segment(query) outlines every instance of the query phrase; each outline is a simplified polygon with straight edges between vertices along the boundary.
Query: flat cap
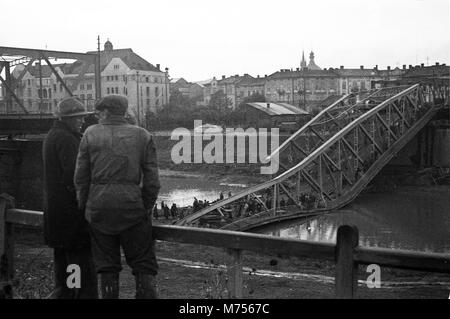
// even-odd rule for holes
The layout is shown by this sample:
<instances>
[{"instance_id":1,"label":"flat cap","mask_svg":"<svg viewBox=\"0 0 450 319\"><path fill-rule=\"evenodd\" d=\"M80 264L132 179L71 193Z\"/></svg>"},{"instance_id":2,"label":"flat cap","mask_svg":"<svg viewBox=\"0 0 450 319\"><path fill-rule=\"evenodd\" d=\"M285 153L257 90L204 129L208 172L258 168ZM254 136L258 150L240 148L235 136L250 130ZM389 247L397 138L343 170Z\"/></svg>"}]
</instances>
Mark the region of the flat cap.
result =
<instances>
[{"instance_id":1,"label":"flat cap","mask_svg":"<svg viewBox=\"0 0 450 319\"><path fill-rule=\"evenodd\" d=\"M59 118L62 117L68 117L83 116L93 113L91 112L87 112L85 107L84 105L78 98L74 97L67 97L69 98L65 98L59 102L56 109L54 113L54 116Z\"/></svg>"},{"instance_id":2,"label":"flat cap","mask_svg":"<svg viewBox=\"0 0 450 319\"><path fill-rule=\"evenodd\" d=\"M95 108L100 111L106 109L108 109L112 114L119 115L124 115L126 112L128 108L128 101L126 97L121 95L110 95L106 96L101 99L96 103Z\"/></svg>"}]
</instances>

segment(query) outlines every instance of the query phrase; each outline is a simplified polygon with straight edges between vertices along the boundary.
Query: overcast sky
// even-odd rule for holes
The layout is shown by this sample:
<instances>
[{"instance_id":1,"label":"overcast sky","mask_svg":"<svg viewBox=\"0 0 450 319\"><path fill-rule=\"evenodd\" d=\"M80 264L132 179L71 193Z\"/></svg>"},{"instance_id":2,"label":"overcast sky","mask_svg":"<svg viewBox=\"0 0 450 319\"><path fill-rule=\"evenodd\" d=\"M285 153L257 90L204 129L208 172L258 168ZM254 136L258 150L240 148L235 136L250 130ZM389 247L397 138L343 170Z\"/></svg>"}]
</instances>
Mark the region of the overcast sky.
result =
<instances>
[{"instance_id":1,"label":"overcast sky","mask_svg":"<svg viewBox=\"0 0 450 319\"><path fill-rule=\"evenodd\" d=\"M274 73L281 68L299 68L302 49L307 59L312 48L315 52L317 64L321 67L357 67L361 65L372 67L378 64L380 68L423 63L433 64L439 62L450 64L450 0L311 0L307 1L283 0L167 0L161 1L125 0L30 1L0 0L0 46L12 46L67 51L84 52L96 49L97 35L101 36L102 46L108 37L116 48L129 48L153 64L161 64L162 68L169 67L171 77L183 77L190 81L197 81L219 76L249 73L254 76Z\"/></svg>"}]
</instances>

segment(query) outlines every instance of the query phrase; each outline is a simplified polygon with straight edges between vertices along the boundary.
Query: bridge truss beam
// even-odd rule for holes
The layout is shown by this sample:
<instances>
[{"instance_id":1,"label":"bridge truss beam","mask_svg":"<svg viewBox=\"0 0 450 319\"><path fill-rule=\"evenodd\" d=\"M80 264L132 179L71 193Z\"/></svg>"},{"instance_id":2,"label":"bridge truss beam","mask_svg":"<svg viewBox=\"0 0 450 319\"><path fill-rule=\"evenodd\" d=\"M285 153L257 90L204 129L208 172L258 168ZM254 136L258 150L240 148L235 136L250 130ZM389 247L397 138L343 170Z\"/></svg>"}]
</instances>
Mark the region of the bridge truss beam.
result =
<instances>
[{"instance_id":1,"label":"bridge truss beam","mask_svg":"<svg viewBox=\"0 0 450 319\"><path fill-rule=\"evenodd\" d=\"M351 202L387 163L405 146L432 117L443 104L446 98L443 93L449 91L436 86L427 91L420 84L410 86L385 88L372 92L368 92L366 96L358 97L351 94L343 97L331 106L325 109L287 140L271 154L269 160L278 161L281 172L276 172L271 180L247 189L240 193L216 203L184 218L178 224L196 223L202 217L221 207L240 207L237 211L241 212L244 204L250 197L257 197L273 203L272 207L253 216L245 216L224 228L237 230L238 225L243 223L248 226L248 218L254 220L286 213L286 209L280 206L280 191L288 197L289 206L292 213L298 215L315 213L337 209Z\"/></svg>"},{"instance_id":2,"label":"bridge truss beam","mask_svg":"<svg viewBox=\"0 0 450 319\"><path fill-rule=\"evenodd\" d=\"M35 61L38 60L39 70L39 90L40 94L39 99L39 109L42 110L43 101L42 72L41 74L42 59L46 62L57 79L58 83L62 85L69 96L73 96L73 92L86 73L90 65L94 64L95 68L95 95L97 100L101 97L100 70L99 64L100 60L98 54L57 51L34 49L27 48L5 47L0 46L0 56L3 61L0 61L0 73L5 69L5 79L0 75L0 80L5 88L6 94L6 105L4 113L9 113L13 112L14 101L17 106L21 109L22 113L29 113L21 100L17 96L16 92L23 77ZM81 61L81 71L73 82L70 89L50 61L52 59L69 59ZM10 71L10 68L23 62L27 63L26 67L19 75L17 79L12 79Z\"/></svg>"}]
</instances>

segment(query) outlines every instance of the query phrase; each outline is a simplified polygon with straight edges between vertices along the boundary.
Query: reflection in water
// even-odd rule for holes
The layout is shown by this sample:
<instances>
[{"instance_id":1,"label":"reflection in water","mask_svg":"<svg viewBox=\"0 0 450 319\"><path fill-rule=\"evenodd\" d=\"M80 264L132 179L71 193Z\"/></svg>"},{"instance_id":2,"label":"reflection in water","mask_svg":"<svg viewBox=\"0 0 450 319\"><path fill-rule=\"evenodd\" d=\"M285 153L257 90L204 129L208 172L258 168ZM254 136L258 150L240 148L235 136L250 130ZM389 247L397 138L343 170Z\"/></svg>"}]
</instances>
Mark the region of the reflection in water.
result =
<instances>
[{"instance_id":1,"label":"reflection in water","mask_svg":"<svg viewBox=\"0 0 450 319\"><path fill-rule=\"evenodd\" d=\"M269 226L262 228L256 232L270 235L317 241L335 242L338 226L346 224L352 224L358 226L360 238L360 244L364 246L439 252L450 252L450 192L448 187L433 187L433 189L425 190L413 189L401 192L385 194L369 194L361 195L353 204L342 210L319 216L306 221L292 221Z\"/></svg>"},{"instance_id":2,"label":"reflection in water","mask_svg":"<svg viewBox=\"0 0 450 319\"><path fill-rule=\"evenodd\" d=\"M304 240L335 242L338 227L347 223L358 226L360 237L360 244L364 246L439 252L450 253L450 186L437 186L436 187L403 189L394 193L372 194L361 195L350 205L346 209L314 217L308 220L286 222L264 227L254 232L276 236L296 238ZM161 189L158 202L165 201L170 207L172 203L176 203L179 207L192 205L194 199L213 201L218 199L221 191L227 198L229 190L233 195L243 190L247 185L221 183L217 181L204 178L197 178L161 177Z\"/></svg>"},{"instance_id":3,"label":"reflection in water","mask_svg":"<svg viewBox=\"0 0 450 319\"><path fill-rule=\"evenodd\" d=\"M219 197L221 191L226 199L229 191L233 194L243 190L248 185L242 184L235 184L219 183L216 181L203 178L197 178L191 177L187 178L173 177L164 177L164 176L160 178L161 187L158 199L159 204L162 200L170 207L172 203L176 203L178 207L182 207L192 205L195 197L199 200L207 200L211 202L217 200Z\"/></svg>"}]
</instances>

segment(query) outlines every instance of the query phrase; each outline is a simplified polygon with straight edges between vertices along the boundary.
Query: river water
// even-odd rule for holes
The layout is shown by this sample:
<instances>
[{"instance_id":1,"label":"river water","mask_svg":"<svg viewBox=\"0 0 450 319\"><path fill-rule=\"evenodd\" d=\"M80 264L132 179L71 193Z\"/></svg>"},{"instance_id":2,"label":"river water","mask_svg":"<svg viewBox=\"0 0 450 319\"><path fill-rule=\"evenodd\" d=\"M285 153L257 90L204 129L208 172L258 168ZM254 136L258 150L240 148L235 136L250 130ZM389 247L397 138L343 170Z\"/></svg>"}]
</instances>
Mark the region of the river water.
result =
<instances>
[{"instance_id":1,"label":"river water","mask_svg":"<svg viewBox=\"0 0 450 319\"><path fill-rule=\"evenodd\" d=\"M333 212L319 216L307 221L292 221L268 226L257 231L264 234L308 240L328 242L336 242L337 229L340 225L351 224L358 227L360 239L360 245L370 247L378 247L433 252L450 253L450 187L434 187L422 188L406 188L390 193L362 194L350 205L343 210Z\"/></svg>"},{"instance_id":2,"label":"river water","mask_svg":"<svg viewBox=\"0 0 450 319\"><path fill-rule=\"evenodd\" d=\"M207 178L203 176L186 174L184 177L162 176L160 179L161 187L158 199L158 205L162 200L170 207L172 203L176 203L178 207L192 206L195 197L199 200L207 200L211 202L218 199L221 191L226 198L230 191L233 195L249 186L246 184L223 182Z\"/></svg>"},{"instance_id":3,"label":"river water","mask_svg":"<svg viewBox=\"0 0 450 319\"><path fill-rule=\"evenodd\" d=\"M335 242L338 226L346 224L352 224L358 227L361 245L371 247L379 247L434 252L441 252L450 253L450 186L434 186L432 187L404 187L392 193L376 193L360 195L354 202L343 210L333 212L315 217L306 221L295 220L267 226L253 232L277 236L325 242ZM234 194L248 186L244 184L231 184L205 178L195 178L161 177L162 187L158 201L164 200L170 206L173 201L179 206L185 206L192 205L194 197L203 200L213 201L217 199L221 190L226 197L229 190Z\"/></svg>"}]
</instances>

